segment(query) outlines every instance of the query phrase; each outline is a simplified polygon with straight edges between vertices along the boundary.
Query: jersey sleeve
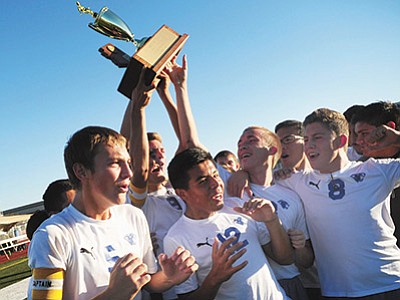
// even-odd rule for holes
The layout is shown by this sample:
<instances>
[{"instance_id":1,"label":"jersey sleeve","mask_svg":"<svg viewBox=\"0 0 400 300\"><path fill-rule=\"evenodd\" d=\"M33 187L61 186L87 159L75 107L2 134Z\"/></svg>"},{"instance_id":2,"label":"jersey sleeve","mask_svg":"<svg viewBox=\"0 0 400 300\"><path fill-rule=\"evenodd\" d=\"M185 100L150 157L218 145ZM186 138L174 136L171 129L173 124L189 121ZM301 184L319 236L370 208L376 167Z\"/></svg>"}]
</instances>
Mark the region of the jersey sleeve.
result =
<instances>
[{"instance_id":1,"label":"jersey sleeve","mask_svg":"<svg viewBox=\"0 0 400 300\"><path fill-rule=\"evenodd\" d=\"M261 245L265 245L269 243L271 241L269 232L265 224L261 222L254 222L256 223L258 239Z\"/></svg>"},{"instance_id":2,"label":"jersey sleeve","mask_svg":"<svg viewBox=\"0 0 400 300\"><path fill-rule=\"evenodd\" d=\"M175 286L175 290L176 294L184 294L192 292L196 290L199 286L196 272L195 272L184 282L180 284ZM167 255L170 256L181 243L180 243L175 239L168 235L164 238L164 250Z\"/></svg>"},{"instance_id":3,"label":"jersey sleeve","mask_svg":"<svg viewBox=\"0 0 400 300\"><path fill-rule=\"evenodd\" d=\"M145 263L146 264L148 269L148 273L153 274L157 272L158 268L157 261L154 254L151 240L149 227L146 219L144 215L141 210L137 210L140 216L140 225L142 234L143 240L144 238L143 245L143 263Z\"/></svg>"},{"instance_id":4,"label":"jersey sleeve","mask_svg":"<svg viewBox=\"0 0 400 300\"><path fill-rule=\"evenodd\" d=\"M369 159L366 163L370 164L374 164L378 166L382 172L387 181L389 185L389 189L393 189L400 186L400 159L379 159L377 160L373 159Z\"/></svg>"},{"instance_id":5,"label":"jersey sleeve","mask_svg":"<svg viewBox=\"0 0 400 300\"><path fill-rule=\"evenodd\" d=\"M39 228L35 233L29 247L29 265L31 269L43 268L54 269L61 269L66 270L70 252L69 247L71 243L62 231L55 225L50 225L48 226Z\"/></svg>"}]
</instances>

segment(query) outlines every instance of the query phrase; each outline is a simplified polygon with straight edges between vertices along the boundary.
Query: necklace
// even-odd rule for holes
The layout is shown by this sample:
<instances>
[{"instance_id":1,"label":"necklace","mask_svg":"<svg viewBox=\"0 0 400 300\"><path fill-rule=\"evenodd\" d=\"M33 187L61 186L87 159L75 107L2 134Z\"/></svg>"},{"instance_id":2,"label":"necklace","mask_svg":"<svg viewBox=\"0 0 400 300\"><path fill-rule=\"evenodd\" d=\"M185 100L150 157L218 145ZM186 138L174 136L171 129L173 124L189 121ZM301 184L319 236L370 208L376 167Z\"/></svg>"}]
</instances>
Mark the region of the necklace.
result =
<instances>
[{"instance_id":1,"label":"necklace","mask_svg":"<svg viewBox=\"0 0 400 300\"><path fill-rule=\"evenodd\" d=\"M334 192L338 191L340 189L340 185L338 184L337 180L335 180L332 174L333 173L330 173L331 179L329 186L330 185L331 185Z\"/></svg>"}]
</instances>

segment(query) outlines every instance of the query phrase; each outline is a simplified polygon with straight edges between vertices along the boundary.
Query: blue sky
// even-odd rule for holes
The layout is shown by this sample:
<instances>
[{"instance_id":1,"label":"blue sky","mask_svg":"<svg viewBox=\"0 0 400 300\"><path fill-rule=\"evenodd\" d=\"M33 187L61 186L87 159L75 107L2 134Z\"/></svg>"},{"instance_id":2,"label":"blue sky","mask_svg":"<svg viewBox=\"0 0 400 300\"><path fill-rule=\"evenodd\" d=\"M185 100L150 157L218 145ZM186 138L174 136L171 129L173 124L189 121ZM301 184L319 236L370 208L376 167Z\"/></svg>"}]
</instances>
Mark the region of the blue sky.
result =
<instances>
[{"instance_id":1,"label":"blue sky","mask_svg":"<svg viewBox=\"0 0 400 300\"><path fill-rule=\"evenodd\" d=\"M240 1L232 0L198 1L112 0L108 1L82 0L81 4L97 12L106 5L126 22L138 38L151 35L162 25L166 24L178 32L191 35L181 53L187 54L189 63L189 93L201 140L214 155L221 149L236 151L236 142L243 129L250 125L260 125L273 129L276 123L286 119L302 119L317 107L328 107L342 112L353 104L366 104L379 100L400 101L400 2L383 0L280 1L258 0ZM1 101L0 119L2 142L0 146L1 165L0 182L0 211L39 201L47 185L53 180L66 177L63 161L63 149L67 140L76 130L89 125L102 125L118 130L128 100L116 91L123 72L101 56L96 49L109 42L131 54L136 50L131 43L109 39L88 28L87 24L94 20L88 15L79 15L74 1L4 1L0 13L0 25L2 53L0 63L2 76L0 81ZM158 131L163 137L168 157L172 156L177 145L170 123L158 97L154 96L147 110L148 131Z\"/></svg>"}]
</instances>

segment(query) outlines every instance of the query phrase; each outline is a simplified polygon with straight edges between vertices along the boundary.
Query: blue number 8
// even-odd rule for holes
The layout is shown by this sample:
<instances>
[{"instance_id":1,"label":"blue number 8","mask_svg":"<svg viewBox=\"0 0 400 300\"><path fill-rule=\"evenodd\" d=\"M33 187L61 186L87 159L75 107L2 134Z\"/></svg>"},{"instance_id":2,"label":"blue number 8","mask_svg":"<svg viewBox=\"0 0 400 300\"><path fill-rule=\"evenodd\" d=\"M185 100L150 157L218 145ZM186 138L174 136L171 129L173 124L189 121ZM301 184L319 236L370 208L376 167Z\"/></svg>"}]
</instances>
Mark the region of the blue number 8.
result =
<instances>
[{"instance_id":1,"label":"blue number 8","mask_svg":"<svg viewBox=\"0 0 400 300\"><path fill-rule=\"evenodd\" d=\"M328 186L329 190L329 197L333 200L337 200L342 199L345 195L345 186L344 182L340 179L333 179L329 184Z\"/></svg>"}]
</instances>

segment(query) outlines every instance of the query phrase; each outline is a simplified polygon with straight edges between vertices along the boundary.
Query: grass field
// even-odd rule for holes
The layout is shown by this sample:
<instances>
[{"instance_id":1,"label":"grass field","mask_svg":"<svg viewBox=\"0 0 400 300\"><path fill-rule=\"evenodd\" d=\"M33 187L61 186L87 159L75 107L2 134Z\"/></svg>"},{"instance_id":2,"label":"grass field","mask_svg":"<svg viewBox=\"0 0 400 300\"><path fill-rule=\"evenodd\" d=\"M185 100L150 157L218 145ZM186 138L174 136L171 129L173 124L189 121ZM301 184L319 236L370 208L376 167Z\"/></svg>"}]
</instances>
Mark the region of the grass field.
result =
<instances>
[{"instance_id":1,"label":"grass field","mask_svg":"<svg viewBox=\"0 0 400 300\"><path fill-rule=\"evenodd\" d=\"M28 257L23 257L11 261L0 264L0 289L19 281L30 276L31 276L31 271L28 265Z\"/></svg>"}]
</instances>

